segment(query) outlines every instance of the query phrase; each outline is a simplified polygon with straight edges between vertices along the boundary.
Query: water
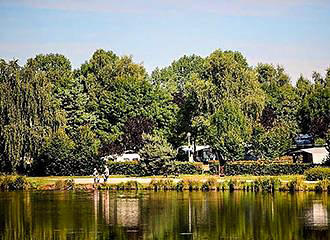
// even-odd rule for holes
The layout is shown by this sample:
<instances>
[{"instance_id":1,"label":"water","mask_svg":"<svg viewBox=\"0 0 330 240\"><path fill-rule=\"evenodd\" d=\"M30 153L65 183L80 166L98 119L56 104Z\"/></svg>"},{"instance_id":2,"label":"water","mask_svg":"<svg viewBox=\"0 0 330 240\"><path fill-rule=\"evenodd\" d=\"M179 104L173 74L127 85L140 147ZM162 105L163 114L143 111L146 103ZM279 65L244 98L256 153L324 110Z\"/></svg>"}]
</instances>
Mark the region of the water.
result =
<instances>
[{"instance_id":1,"label":"water","mask_svg":"<svg viewBox=\"0 0 330 240\"><path fill-rule=\"evenodd\" d=\"M239 192L159 192L147 191L137 192L99 191L89 192L50 191L46 192L0 192L0 239L12 240L25 239L164 239L305 239L330 239L329 223L330 213L329 195L312 193L279 193L271 194Z\"/></svg>"}]
</instances>

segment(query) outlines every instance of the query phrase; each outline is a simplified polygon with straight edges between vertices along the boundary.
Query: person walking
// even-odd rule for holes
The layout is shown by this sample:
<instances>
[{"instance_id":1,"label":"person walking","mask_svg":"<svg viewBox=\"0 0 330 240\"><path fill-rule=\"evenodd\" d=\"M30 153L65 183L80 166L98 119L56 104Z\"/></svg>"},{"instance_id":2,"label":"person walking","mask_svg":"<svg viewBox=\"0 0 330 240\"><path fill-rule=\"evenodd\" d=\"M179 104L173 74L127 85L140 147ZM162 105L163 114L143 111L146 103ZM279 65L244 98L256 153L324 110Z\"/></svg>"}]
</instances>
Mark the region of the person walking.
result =
<instances>
[{"instance_id":1,"label":"person walking","mask_svg":"<svg viewBox=\"0 0 330 240\"><path fill-rule=\"evenodd\" d=\"M109 175L109 170L107 166L108 165L103 166L105 167L104 174L104 183L107 182Z\"/></svg>"},{"instance_id":2,"label":"person walking","mask_svg":"<svg viewBox=\"0 0 330 240\"><path fill-rule=\"evenodd\" d=\"M99 174L96 168L94 168L93 176L94 178L94 182L95 184L99 183L100 179L99 178Z\"/></svg>"}]
</instances>

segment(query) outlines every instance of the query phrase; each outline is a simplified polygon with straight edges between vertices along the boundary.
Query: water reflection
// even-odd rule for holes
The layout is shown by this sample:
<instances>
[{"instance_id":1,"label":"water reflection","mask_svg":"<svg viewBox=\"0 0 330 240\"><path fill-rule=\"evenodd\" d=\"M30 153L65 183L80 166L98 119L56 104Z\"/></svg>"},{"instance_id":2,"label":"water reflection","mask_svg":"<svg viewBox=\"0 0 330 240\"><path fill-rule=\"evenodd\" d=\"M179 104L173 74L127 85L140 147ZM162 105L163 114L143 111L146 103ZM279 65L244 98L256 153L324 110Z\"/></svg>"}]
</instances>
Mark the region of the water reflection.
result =
<instances>
[{"instance_id":1,"label":"water reflection","mask_svg":"<svg viewBox=\"0 0 330 240\"><path fill-rule=\"evenodd\" d=\"M314 200L312 204L312 207L309 209L308 210L306 214L306 225L309 226L320 228L327 228L328 226L328 213L326 205L324 205L321 201L315 200Z\"/></svg>"},{"instance_id":2,"label":"water reflection","mask_svg":"<svg viewBox=\"0 0 330 240\"><path fill-rule=\"evenodd\" d=\"M0 193L0 239L217 239L221 238L254 239L330 239L329 230L329 203L327 194L303 193L292 194L286 193L271 194L236 192L232 193L228 192L129 192L94 191L90 192L14 192Z\"/></svg>"}]
</instances>

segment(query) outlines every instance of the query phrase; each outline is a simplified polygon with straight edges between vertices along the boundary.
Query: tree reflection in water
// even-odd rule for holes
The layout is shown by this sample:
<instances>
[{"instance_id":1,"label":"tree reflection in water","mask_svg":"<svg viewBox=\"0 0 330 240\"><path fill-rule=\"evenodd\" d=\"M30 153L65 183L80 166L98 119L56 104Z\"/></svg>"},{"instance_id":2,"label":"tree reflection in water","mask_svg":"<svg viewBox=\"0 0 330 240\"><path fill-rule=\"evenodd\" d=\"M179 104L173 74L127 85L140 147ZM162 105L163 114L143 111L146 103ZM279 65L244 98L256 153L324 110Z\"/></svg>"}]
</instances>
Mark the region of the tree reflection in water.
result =
<instances>
[{"instance_id":1,"label":"tree reflection in water","mask_svg":"<svg viewBox=\"0 0 330 240\"><path fill-rule=\"evenodd\" d=\"M238 192L154 192L150 191L134 192L92 191L94 192L4 192L0 193L0 239L124 239L216 239L223 238L254 239L330 239L329 230L329 206L327 194L305 193L280 193L270 194Z\"/></svg>"}]
</instances>

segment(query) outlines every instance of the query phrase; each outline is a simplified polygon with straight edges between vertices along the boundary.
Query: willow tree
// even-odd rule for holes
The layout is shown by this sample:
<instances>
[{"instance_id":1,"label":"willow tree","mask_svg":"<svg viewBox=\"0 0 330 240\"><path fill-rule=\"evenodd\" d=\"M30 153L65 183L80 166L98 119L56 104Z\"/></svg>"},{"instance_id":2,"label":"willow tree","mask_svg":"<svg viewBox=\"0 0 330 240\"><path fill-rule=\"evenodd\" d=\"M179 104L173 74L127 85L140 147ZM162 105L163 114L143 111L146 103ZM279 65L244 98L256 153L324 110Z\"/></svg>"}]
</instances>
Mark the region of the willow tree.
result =
<instances>
[{"instance_id":1,"label":"willow tree","mask_svg":"<svg viewBox=\"0 0 330 240\"><path fill-rule=\"evenodd\" d=\"M33 63L21 68L16 61L11 61L7 62L1 59L0 62L0 160L0 171L7 172L15 172L18 167L30 162L38 153L44 139L59 127L64 120L64 117L53 97L51 95L52 85L49 79L44 72L37 69Z\"/></svg>"}]
</instances>

